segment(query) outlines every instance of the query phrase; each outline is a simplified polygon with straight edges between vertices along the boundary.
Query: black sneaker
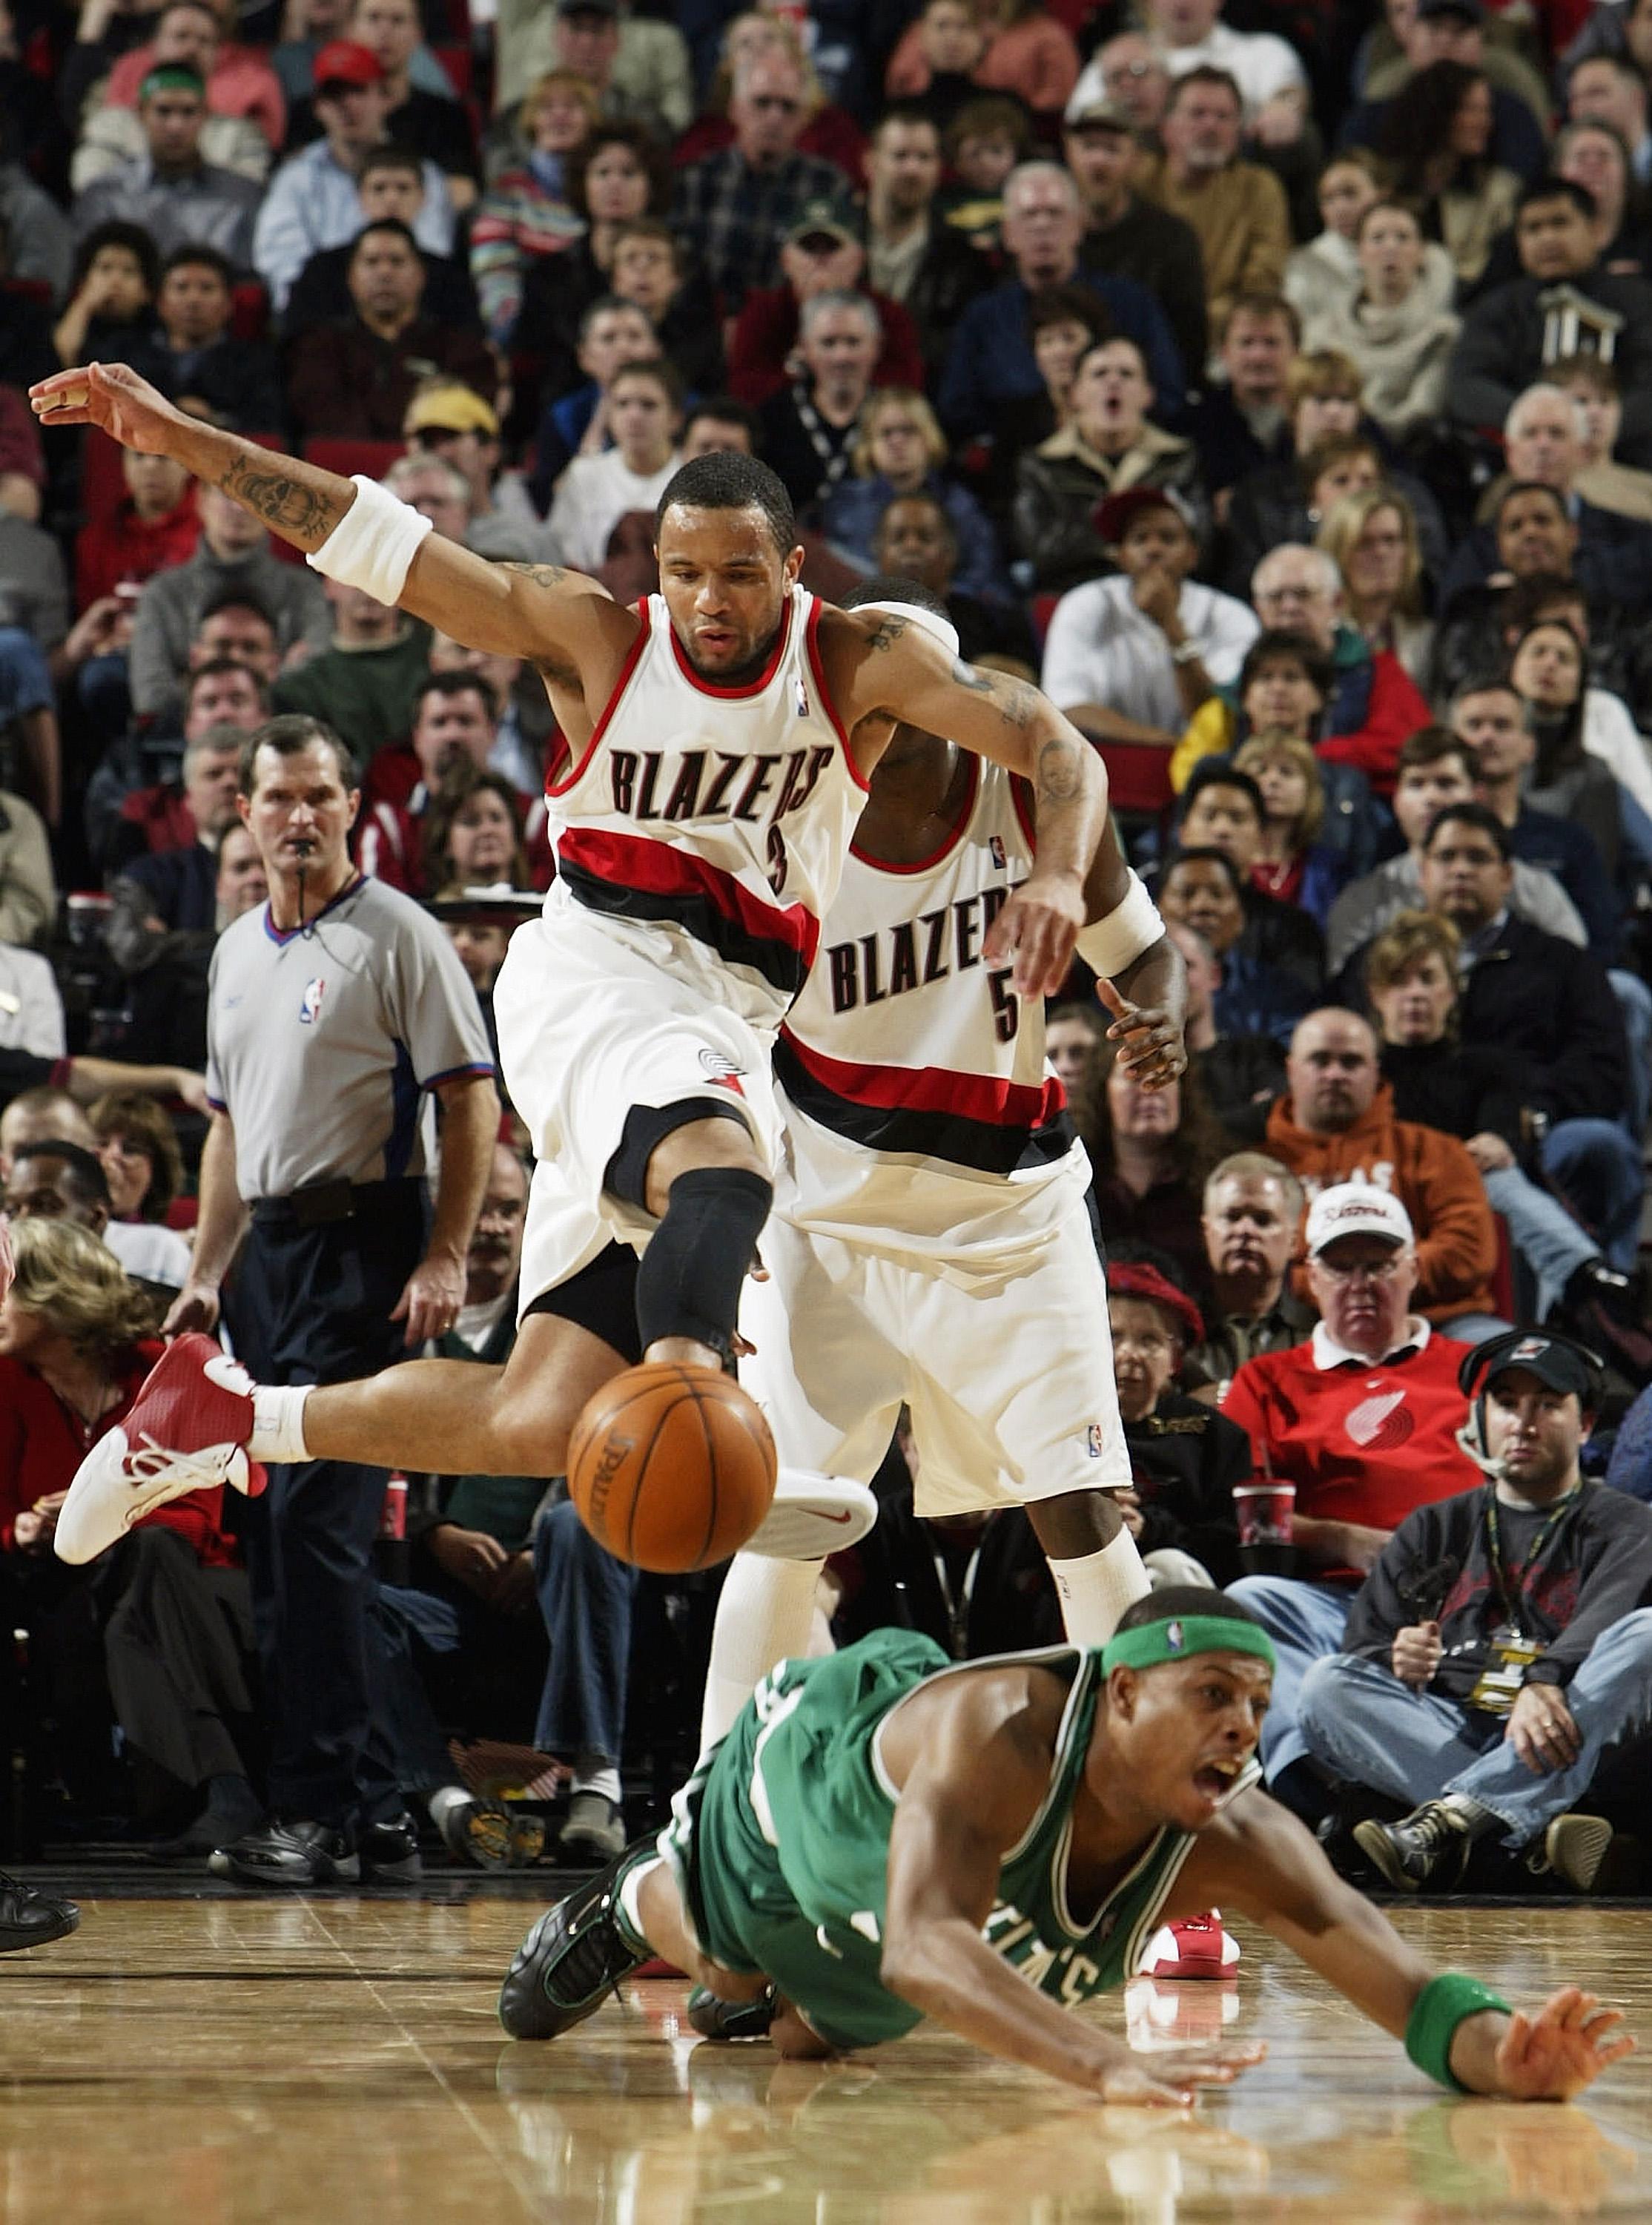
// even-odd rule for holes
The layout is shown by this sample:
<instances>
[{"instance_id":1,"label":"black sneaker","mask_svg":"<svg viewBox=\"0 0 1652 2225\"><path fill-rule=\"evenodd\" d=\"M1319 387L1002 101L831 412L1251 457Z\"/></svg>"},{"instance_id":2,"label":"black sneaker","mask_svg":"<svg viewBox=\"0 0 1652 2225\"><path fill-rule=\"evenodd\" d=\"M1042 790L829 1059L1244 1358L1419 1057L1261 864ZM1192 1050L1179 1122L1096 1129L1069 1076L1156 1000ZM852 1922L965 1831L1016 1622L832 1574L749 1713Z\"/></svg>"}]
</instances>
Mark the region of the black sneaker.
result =
<instances>
[{"instance_id":1,"label":"black sneaker","mask_svg":"<svg viewBox=\"0 0 1652 2225\"><path fill-rule=\"evenodd\" d=\"M368 1880L383 1883L411 1884L422 1880L422 1863L419 1850L417 1825L411 1815L404 1810L400 1816L362 1827L358 1834L358 1848L362 1873Z\"/></svg>"},{"instance_id":2,"label":"black sneaker","mask_svg":"<svg viewBox=\"0 0 1652 2225\"><path fill-rule=\"evenodd\" d=\"M623 1876L639 1860L652 1856L656 1841L652 1835L636 1841L585 1884L540 1918L522 1942L502 1987L497 2010L503 2027L512 2038L548 2038L560 2036L595 2013L606 1995L654 1955L650 1946L633 1949L622 1933L617 1918L617 1892Z\"/></svg>"},{"instance_id":3,"label":"black sneaker","mask_svg":"<svg viewBox=\"0 0 1652 2225\"><path fill-rule=\"evenodd\" d=\"M211 1873L253 1887L298 1890L360 1882L362 1863L352 1835L320 1822L299 1821L271 1823L212 1852L207 1864Z\"/></svg>"},{"instance_id":4,"label":"black sneaker","mask_svg":"<svg viewBox=\"0 0 1652 2225\"><path fill-rule=\"evenodd\" d=\"M775 1999L772 1987L753 2000L739 2002L725 2001L698 1984L692 1988L687 2003L687 2016L692 2027L708 2040L742 2041L767 2037L775 2012Z\"/></svg>"},{"instance_id":5,"label":"black sneaker","mask_svg":"<svg viewBox=\"0 0 1652 2225\"><path fill-rule=\"evenodd\" d=\"M1613 1270L1603 1258L1586 1262L1569 1279L1554 1316L1558 1325L1599 1353L1637 1389L1652 1381L1652 1333L1649 1333L1639 1277L1632 1279Z\"/></svg>"},{"instance_id":6,"label":"black sneaker","mask_svg":"<svg viewBox=\"0 0 1652 2225\"><path fill-rule=\"evenodd\" d=\"M73 1901L44 1893L0 1872L0 1953L15 1952L50 1943L75 1930L80 1921L79 1907Z\"/></svg>"},{"instance_id":7,"label":"black sneaker","mask_svg":"<svg viewBox=\"0 0 1652 2225\"><path fill-rule=\"evenodd\" d=\"M1414 1892L1427 1886L1448 1891L1461 1880L1473 1842L1457 1817L1440 1802L1430 1801L1389 1824L1372 1819L1355 1824L1351 1836L1390 1886Z\"/></svg>"}]
</instances>

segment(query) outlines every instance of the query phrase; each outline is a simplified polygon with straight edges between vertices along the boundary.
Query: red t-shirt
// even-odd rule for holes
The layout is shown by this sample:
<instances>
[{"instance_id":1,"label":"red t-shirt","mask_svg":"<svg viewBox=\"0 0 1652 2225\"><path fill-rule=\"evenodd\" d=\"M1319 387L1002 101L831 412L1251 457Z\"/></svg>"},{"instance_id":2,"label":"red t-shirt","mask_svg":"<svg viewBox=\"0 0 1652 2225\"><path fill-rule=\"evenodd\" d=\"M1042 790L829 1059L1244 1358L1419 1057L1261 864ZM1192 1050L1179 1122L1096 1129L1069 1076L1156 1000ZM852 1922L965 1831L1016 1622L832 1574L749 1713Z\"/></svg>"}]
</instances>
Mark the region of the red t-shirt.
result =
<instances>
[{"instance_id":1,"label":"red t-shirt","mask_svg":"<svg viewBox=\"0 0 1652 2225\"><path fill-rule=\"evenodd\" d=\"M1220 1410L1245 1431L1251 1443L1254 1474L1294 1485L1297 1513L1391 1531L1414 1508L1478 1487L1484 1478L1454 1440L1467 1415L1468 1402L1458 1385L1458 1372L1469 1347L1433 1334L1423 1347L1371 1365L1350 1361L1321 1369L1312 1342L1250 1359L1237 1370ZM1359 1573L1345 1568L1314 1570L1315 1580L1358 1582Z\"/></svg>"},{"instance_id":2,"label":"red t-shirt","mask_svg":"<svg viewBox=\"0 0 1652 2225\"><path fill-rule=\"evenodd\" d=\"M193 482L174 509L155 521L140 520L129 497L112 515L87 524L75 539L76 609L82 613L98 599L113 593L122 582L141 584L160 571L182 565L194 554L200 533Z\"/></svg>"},{"instance_id":3,"label":"red t-shirt","mask_svg":"<svg viewBox=\"0 0 1652 2225\"><path fill-rule=\"evenodd\" d=\"M163 1347L158 1341L145 1341L136 1346L115 1372L123 1391L121 1401L103 1419L89 1440L78 1419L38 1374L17 1360L0 1356L0 1550L14 1550L16 1518L45 1496L67 1489L91 1443L123 1419ZM221 1530L222 1487L190 1493L155 1510L142 1520L174 1529L188 1541L202 1565L234 1566L238 1557L235 1544Z\"/></svg>"}]
</instances>

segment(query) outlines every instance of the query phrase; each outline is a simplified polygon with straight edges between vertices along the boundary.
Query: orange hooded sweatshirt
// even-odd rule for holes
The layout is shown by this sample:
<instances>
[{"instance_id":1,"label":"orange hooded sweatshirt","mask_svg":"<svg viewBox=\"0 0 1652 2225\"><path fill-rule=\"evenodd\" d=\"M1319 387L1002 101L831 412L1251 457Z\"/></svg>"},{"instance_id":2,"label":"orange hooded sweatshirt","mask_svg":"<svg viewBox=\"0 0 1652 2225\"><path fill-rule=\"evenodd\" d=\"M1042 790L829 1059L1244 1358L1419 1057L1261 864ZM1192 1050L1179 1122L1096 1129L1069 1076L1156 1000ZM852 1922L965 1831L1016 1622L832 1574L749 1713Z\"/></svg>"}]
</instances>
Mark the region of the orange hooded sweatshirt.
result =
<instances>
[{"instance_id":1,"label":"orange hooded sweatshirt","mask_svg":"<svg viewBox=\"0 0 1652 2225\"><path fill-rule=\"evenodd\" d=\"M1462 1142L1440 1132L1395 1117L1392 1087L1384 1082L1366 1112L1349 1128L1335 1134L1311 1132L1296 1125L1291 1097L1278 1099L1269 1111L1264 1148L1296 1174L1310 1201L1322 1189L1341 1182L1361 1180L1394 1193L1405 1207L1415 1230L1419 1279L1415 1304L1437 1327L1467 1313L1495 1314L1491 1281L1497 1259L1497 1233L1481 1176ZM1311 1298L1299 1269L1298 1285Z\"/></svg>"}]
</instances>

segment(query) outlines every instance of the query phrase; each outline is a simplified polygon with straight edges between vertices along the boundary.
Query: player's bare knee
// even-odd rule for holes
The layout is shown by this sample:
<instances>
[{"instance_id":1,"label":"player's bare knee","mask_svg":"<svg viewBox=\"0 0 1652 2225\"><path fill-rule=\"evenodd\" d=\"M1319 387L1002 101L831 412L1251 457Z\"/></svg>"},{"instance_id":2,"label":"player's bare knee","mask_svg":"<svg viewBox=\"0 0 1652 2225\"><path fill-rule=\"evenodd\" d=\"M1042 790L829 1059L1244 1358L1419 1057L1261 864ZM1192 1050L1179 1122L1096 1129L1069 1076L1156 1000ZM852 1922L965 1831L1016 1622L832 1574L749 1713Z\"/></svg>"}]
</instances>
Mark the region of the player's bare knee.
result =
<instances>
[{"instance_id":1,"label":"player's bare knee","mask_svg":"<svg viewBox=\"0 0 1652 2225\"><path fill-rule=\"evenodd\" d=\"M1112 1493L1098 1489L1075 1492L1029 1503L1027 1512L1040 1545L1049 1559L1066 1561L1083 1559L1104 1550L1122 1532L1123 1518Z\"/></svg>"}]
</instances>

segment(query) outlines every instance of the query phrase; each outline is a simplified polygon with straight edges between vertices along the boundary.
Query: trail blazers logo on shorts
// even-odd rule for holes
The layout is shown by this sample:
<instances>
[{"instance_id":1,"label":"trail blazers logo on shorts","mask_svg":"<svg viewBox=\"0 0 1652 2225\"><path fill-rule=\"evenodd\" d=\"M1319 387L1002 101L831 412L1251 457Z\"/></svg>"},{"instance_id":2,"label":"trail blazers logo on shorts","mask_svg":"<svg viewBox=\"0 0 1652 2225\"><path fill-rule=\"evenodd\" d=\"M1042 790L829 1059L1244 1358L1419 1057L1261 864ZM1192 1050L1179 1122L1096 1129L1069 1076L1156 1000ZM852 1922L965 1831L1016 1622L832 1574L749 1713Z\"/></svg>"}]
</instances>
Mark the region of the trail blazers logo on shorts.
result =
<instances>
[{"instance_id":1,"label":"trail blazers logo on shorts","mask_svg":"<svg viewBox=\"0 0 1652 2225\"><path fill-rule=\"evenodd\" d=\"M699 1054L699 1062L702 1069L712 1081L730 1089L744 1098L744 1093L740 1077L743 1070L736 1062L725 1054L708 1047L701 1049Z\"/></svg>"},{"instance_id":2,"label":"trail blazers logo on shorts","mask_svg":"<svg viewBox=\"0 0 1652 2225\"><path fill-rule=\"evenodd\" d=\"M302 992L299 1014L300 1024L311 1025L320 1017L326 986L325 977L313 977L306 984Z\"/></svg>"}]
</instances>

